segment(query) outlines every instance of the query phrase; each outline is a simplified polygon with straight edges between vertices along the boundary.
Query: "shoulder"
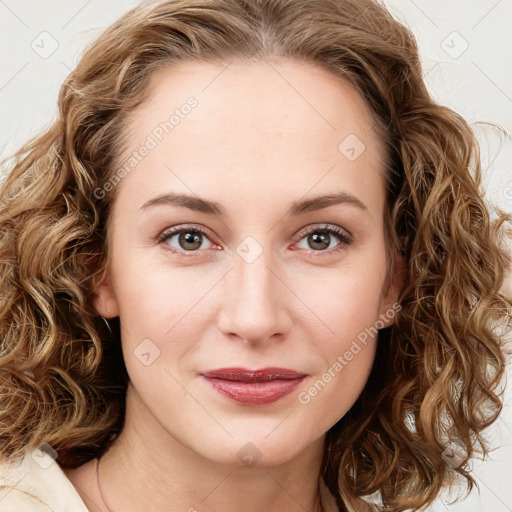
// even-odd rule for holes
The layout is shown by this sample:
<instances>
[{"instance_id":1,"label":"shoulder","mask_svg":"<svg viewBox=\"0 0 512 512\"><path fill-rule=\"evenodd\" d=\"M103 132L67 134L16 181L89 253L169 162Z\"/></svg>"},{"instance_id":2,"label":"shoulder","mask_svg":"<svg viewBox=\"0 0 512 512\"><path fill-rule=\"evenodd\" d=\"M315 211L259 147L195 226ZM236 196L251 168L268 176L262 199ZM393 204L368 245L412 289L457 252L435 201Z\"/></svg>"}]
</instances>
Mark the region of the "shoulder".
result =
<instances>
[{"instance_id":1,"label":"shoulder","mask_svg":"<svg viewBox=\"0 0 512 512\"><path fill-rule=\"evenodd\" d=\"M49 454L41 450L37 450L26 455L21 464L14 464L4 459L0 459L0 512L89 512L76 490L59 465Z\"/></svg>"},{"instance_id":2,"label":"shoulder","mask_svg":"<svg viewBox=\"0 0 512 512\"><path fill-rule=\"evenodd\" d=\"M3 512L55 512L48 505L35 496L15 488L4 487L0 487L0 510Z\"/></svg>"}]
</instances>

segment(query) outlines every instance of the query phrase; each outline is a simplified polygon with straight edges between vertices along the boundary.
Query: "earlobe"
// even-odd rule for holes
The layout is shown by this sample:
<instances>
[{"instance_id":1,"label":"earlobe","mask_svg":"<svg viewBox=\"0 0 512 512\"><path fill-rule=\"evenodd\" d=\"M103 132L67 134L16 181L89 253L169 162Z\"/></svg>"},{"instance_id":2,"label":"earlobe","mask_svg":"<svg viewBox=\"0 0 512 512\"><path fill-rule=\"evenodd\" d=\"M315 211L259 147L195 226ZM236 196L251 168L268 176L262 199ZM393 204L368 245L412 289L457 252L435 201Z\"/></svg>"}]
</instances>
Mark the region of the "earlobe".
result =
<instances>
[{"instance_id":1,"label":"earlobe","mask_svg":"<svg viewBox=\"0 0 512 512\"><path fill-rule=\"evenodd\" d=\"M113 318L119 315L119 308L110 277L107 273L104 273L98 283L94 285L92 296L92 303L97 312L104 318Z\"/></svg>"}]
</instances>

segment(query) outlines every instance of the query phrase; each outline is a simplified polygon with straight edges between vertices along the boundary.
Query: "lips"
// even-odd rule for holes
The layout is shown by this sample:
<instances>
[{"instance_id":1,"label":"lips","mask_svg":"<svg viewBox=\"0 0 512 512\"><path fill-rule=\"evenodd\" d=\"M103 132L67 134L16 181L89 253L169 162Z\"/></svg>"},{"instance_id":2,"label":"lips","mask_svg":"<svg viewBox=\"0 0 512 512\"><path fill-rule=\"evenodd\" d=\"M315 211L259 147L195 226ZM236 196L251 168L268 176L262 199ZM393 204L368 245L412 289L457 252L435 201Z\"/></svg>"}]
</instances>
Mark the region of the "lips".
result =
<instances>
[{"instance_id":1,"label":"lips","mask_svg":"<svg viewBox=\"0 0 512 512\"><path fill-rule=\"evenodd\" d=\"M289 380L303 377L307 374L288 369L271 367L258 370L249 370L242 368L224 368L203 372L202 375L206 377L233 381L248 382L266 382L279 379L280 380Z\"/></svg>"},{"instance_id":2,"label":"lips","mask_svg":"<svg viewBox=\"0 0 512 512\"><path fill-rule=\"evenodd\" d=\"M261 405L273 403L287 395L298 387L307 374L289 369L273 367L256 370L250 370L242 368L222 368L200 373L216 391L236 402L245 405Z\"/></svg>"}]
</instances>

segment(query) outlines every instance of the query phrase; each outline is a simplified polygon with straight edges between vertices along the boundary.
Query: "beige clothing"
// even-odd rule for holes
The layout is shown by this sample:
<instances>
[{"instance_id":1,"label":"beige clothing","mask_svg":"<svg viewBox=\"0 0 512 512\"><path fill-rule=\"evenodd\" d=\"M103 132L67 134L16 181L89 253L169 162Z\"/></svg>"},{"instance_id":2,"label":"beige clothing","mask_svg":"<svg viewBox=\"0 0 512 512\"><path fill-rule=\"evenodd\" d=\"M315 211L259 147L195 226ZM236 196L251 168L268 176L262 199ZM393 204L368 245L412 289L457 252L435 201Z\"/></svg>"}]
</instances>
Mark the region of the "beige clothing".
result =
<instances>
[{"instance_id":1,"label":"beige clothing","mask_svg":"<svg viewBox=\"0 0 512 512\"><path fill-rule=\"evenodd\" d=\"M0 462L0 512L88 512L87 508L71 482L67 477L57 462L47 453L37 450L31 454L27 454L21 465L16 466L10 463Z\"/></svg>"},{"instance_id":2,"label":"beige clothing","mask_svg":"<svg viewBox=\"0 0 512 512\"><path fill-rule=\"evenodd\" d=\"M37 449L32 455L28 454L21 465L16 466L0 461L0 512L88 512L87 508L73 485L56 461L48 454ZM334 498L322 483L321 490L322 498L326 512L338 512Z\"/></svg>"}]
</instances>

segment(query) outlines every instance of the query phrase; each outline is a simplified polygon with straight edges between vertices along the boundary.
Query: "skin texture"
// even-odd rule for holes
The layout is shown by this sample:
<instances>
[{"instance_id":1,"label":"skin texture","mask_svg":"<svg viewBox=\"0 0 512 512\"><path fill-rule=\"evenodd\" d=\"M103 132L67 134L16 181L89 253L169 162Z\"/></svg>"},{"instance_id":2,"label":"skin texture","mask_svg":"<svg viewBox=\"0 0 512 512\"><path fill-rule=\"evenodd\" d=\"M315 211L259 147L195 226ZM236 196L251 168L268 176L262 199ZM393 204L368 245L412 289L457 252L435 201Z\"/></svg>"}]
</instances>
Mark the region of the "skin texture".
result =
<instances>
[{"instance_id":1,"label":"skin texture","mask_svg":"<svg viewBox=\"0 0 512 512\"><path fill-rule=\"evenodd\" d=\"M376 339L370 339L307 405L298 400L347 350L365 328L393 323L382 316L395 304L399 291L396 274L390 286L383 220L385 197L383 150L372 129L373 119L366 104L351 85L312 64L282 61L245 64L181 63L177 68L158 71L153 77L151 98L130 115L128 156L143 144L149 134L192 95L199 103L117 186L109 241L111 250L108 271L96 287L95 306L99 314L108 318L120 316L124 357L130 378L125 429L100 461L101 488L111 511L121 511L152 510L262 511L294 511L314 510L318 474L326 431L350 409L365 385L374 358ZM257 369L272 366L289 368L309 374L296 391L272 404L254 407L240 405L219 394L198 374L202 371L233 366ZM227 211L223 217L165 203L141 209L145 202L165 192L183 193L217 202ZM91 510L107 510L98 493L94 476L95 460L67 473ZM348 202L293 216L286 214L294 201L341 192L356 196L367 208ZM155 238L173 226L205 229L194 247L175 234L158 243ZM366 145L364 150L353 162L337 147L351 133ZM352 239L349 245L332 233L316 243L310 236L326 225L337 226ZM136 355L142 341L145 347L155 359L145 366ZM249 452L258 463L247 467L240 459ZM248 263L245 254L258 257Z\"/></svg>"}]
</instances>

